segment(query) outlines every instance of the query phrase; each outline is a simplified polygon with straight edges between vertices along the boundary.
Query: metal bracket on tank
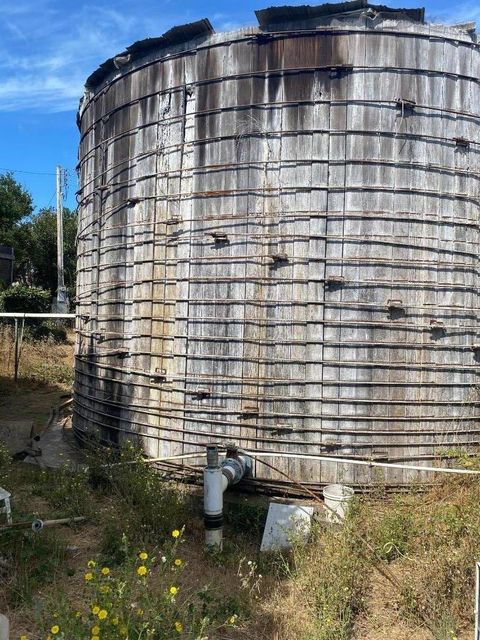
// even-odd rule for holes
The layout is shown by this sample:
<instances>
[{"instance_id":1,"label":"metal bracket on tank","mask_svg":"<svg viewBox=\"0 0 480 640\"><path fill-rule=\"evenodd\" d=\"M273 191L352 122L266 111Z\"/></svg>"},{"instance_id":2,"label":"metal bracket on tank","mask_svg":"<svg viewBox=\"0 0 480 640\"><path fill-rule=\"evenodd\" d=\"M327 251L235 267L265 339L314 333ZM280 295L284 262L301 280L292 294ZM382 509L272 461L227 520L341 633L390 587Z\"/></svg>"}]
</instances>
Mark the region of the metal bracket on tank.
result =
<instances>
[{"instance_id":1,"label":"metal bracket on tank","mask_svg":"<svg viewBox=\"0 0 480 640\"><path fill-rule=\"evenodd\" d=\"M453 140L455 143L457 147L464 148L469 148L470 146L470 142L468 139L461 137L454 137Z\"/></svg>"},{"instance_id":2,"label":"metal bracket on tank","mask_svg":"<svg viewBox=\"0 0 480 640\"><path fill-rule=\"evenodd\" d=\"M126 204L128 207L132 207L139 203L141 200L141 198L137 197L131 197L126 200Z\"/></svg>"},{"instance_id":3,"label":"metal bracket on tank","mask_svg":"<svg viewBox=\"0 0 480 640\"><path fill-rule=\"evenodd\" d=\"M406 311L404 303L399 299L391 299L387 301L387 308L390 320L396 320L402 318L406 316Z\"/></svg>"},{"instance_id":4,"label":"metal bracket on tank","mask_svg":"<svg viewBox=\"0 0 480 640\"><path fill-rule=\"evenodd\" d=\"M377 462L388 462L389 458L389 453L387 450L383 449L373 449L371 455L371 460L373 460Z\"/></svg>"},{"instance_id":5,"label":"metal bracket on tank","mask_svg":"<svg viewBox=\"0 0 480 640\"><path fill-rule=\"evenodd\" d=\"M331 439L327 439L321 443L321 446L325 448L328 451L332 451L341 447L342 443L339 441Z\"/></svg>"},{"instance_id":6,"label":"metal bracket on tank","mask_svg":"<svg viewBox=\"0 0 480 640\"><path fill-rule=\"evenodd\" d=\"M156 384L160 384L166 382L167 377L167 373L166 369L162 368L157 368L155 369L155 373L156 374L151 377L150 378L150 382Z\"/></svg>"},{"instance_id":7,"label":"metal bracket on tank","mask_svg":"<svg viewBox=\"0 0 480 640\"><path fill-rule=\"evenodd\" d=\"M337 64L339 65L334 65L330 67L329 72L329 79L341 78L353 69L353 65L349 64Z\"/></svg>"},{"instance_id":8,"label":"metal bracket on tank","mask_svg":"<svg viewBox=\"0 0 480 640\"><path fill-rule=\"evenodd\" d=\"M98 343L100 343L106 340L106 333L104 328L99 329L99 330L92 333L92 337L96 339Z\"/></svg>"},{"instance_id":9,"label":"metal bracket on tank","mask_svg":"<svg viewBox=\"0 0 480 640\"><path fill-rule=\"evenodd\" d=\"M389 299L387 302L387 308L390 309L404 309L404 307L403 302L399 299Z\"/></svg>"},{"instance_id":10,"label":"metal bracket on tank","mask_svg":"<svg viewBox=\"0 0 480 640\"><path fill-rule=\"evenodd\" d=\"M435 319L431 319L430 322L430 327L431 334L433 339L443 337L446 335L446 330L443 321L439 321Z\"/></svg>"},{"instance_id":11,"label":"metal bracket on tank","mask_svg":"<svg viewBox=\"0 0 480 640\"><path fill-rule=\"evenodd\" d=\"M205 399L210 397L211 393L210 389L206 388L199 387L191 392L191 394L195 399L200 400Z\"/></svg>"},{"instance_id":12,"label":"metal bracket on tank","mask_svg":"<svg viewBox=\"0 0 480 640\"><path fill-rule=\"evenodd\" d=\"M274 40L275 39L275 35L268 33L259 33L251 36L252 37L248 40L247 44L251 45L254 44L266 44Z\"/></svg>"},{"instance_id":13,"label":"metal bracket on tank","mask_svg":"<svg viewBox=\"0 0 480 640\"><path fill-rule=\"evenodd\" d=\"M270 258L272 262L272 267L278 266L282 263L286 263L289 259L287 253L283 252L279 252L271 255Z\"/></svg>"},{"instance_id":14,"label":"metal bracket on tank","mask_svg":"<svg viewBox=\"0 0 480 640\"><path fill-rule=\"evenodd\" d=\"M294 426L288 423L278 423L273 427L271 431L272 435L279 435L291 433L295 431L295 430Z\"/></svg>"},{"instance_id":15,"label":"metal bracket on tank","mask_svg":"<svg viewBox=\"0 0 480 640\"><path fill-rule=\"evenodd\" d=\"M227 234L223 232L215 231L213 231L208 234L213 238L215 244L224 244L229 243L229 239Z\"/></svg>"},{"instance_id":16,"label":"metal bracket on tank","mask_svg":"<svg viewBox=\"0 0 480 640\"><path fill-rule=\"evenodd\" d=\"M332 275L325 278L325 285L326 285L328 289L333 289L338 288L345 283L345 279L343 276L339 275Z\"/></svg>"},{"instance_id":17,"label":"metal bracket on tank","mask_svg":"<svg viewBox=\"0 0 480 640\"><path fill-rule=\"evenodd\" d=\"M414 110L416 106L416 102L412 100L408 99L398 98L396 101L396 105L397 109L401 110L401 114L403 118L405 114L406 113L412 113Z\"/></svg>"},{"instance_id":18,"label":"metal bracket on tank","mask_svg":"<svg viewBox=\"0 0 480 640\"><path fill-rule=\"evenodd\" d=\"M239 415L241 416L239 417L258 416L259 414L259 407L256 405L245 405L241 410Z\"/></svg>"}]
</instances>

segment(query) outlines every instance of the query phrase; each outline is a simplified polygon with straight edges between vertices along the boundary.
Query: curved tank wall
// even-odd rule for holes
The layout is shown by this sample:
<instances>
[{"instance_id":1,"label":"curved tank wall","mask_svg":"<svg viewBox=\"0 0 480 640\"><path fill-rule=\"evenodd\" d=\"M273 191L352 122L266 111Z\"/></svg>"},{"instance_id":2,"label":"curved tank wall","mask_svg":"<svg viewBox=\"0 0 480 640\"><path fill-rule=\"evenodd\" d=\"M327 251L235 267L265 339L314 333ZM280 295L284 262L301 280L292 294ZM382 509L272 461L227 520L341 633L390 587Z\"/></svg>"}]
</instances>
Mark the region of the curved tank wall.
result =
<instances>
[{"instance_id":1,"label":"curved tank wall","mask_svg":"<svg viewBox=\"0 0 480 640\"><path fill-rule=\"evenodd\" d=\"M424 23L422 10L396 11L356 2L341 4L333 16L331 6L269 9L257 12L259 27L216 35L207 20L176 28L159 38L138 42L90 76L80 112L77 338L74 429L80 435L95 429L113 443L140 433L147 453L152 457L194 452L205 442L233 442L252 450L362 458L400 463L437 464L454 450L479 444L477 377L480 356L478 310L480 69L479 46L471 26L452 28ZM294 479L317 485L337 480L360 486L381 479L398 486L420 476L394 468L374 474L370 468L330 462L267 458ZM266 483L285 479L257 462L255 476Z\"/></svg>"}]
</instances>

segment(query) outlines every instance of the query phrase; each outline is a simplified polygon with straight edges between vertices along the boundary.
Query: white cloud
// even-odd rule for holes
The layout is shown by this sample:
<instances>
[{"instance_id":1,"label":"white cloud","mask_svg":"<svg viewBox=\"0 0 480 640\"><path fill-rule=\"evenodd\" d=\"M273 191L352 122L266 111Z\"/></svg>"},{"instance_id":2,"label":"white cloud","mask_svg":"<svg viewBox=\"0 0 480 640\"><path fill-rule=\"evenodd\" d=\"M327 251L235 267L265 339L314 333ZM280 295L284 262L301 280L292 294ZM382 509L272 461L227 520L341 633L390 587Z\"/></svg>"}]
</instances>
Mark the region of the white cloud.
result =
<instances>
[{"instance_id":1,"label":"white cloud","mask_svg":"<svg viewBox=\"0 0 480 640\"><path fill-rule=\"evenodd\" d=\"M131 12L131 6L128 2L129 13L119 10L120 2L113 8L82 2L72 5L74 9L67 9L61 0L38 0L34 3L22 0L15 3L0 3L0 110L11 111L28 109L41 112L52 112L76 109L83 90L85 80L103 61L119 52L134 41L147 36L146 27L152 27L152 13L142 8L142 12ZM155 36L161 33L172 24L157 16ZM144 14L149 16L148 21L143 19Z\"/></svg>"},{"instance_id":2,"label":"white cloud","mask_svg":"<svg viewBox=\"0 0 480 640\"><path fill-rule=\"evenodd\" d=\"M435 10L427 13L427 18L432 21L450 24L460 23L474 21L480 22L480 5L477 0L471 0L440 9L435 8Z\"/></svg>"}]
</instances>

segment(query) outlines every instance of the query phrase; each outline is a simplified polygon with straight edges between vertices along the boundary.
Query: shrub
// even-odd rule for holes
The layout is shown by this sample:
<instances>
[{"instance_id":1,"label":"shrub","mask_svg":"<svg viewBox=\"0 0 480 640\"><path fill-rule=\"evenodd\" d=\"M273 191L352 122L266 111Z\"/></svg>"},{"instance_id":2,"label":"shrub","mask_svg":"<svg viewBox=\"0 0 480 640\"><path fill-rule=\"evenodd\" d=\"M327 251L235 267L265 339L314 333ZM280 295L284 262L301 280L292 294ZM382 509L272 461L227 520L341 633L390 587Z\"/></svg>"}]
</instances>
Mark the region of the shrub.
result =
<instances>
[{"instance_id":1,"label":"shrub","mask_svg":"<svg viewBox=\"0 0 480 640\"><path fill-rule=\"evenodd\" d=\"M75 471L66 466L57 469L43 470L40 474L36 486L36 493L44 498L48 502L50 506L57 510L58 515L62 517L89 516L92 510L91 505L92 501L88 483L88 477L86 473L82 471Z\"/></svg>"},{"instance_id":2,"label":"shrub","mask_svg":"<svg viewBox=\"0 0 480 640\"><path fill-rule=\"evenodd\" d=\"M17 312L40 313L46 313L50 311L51 298L49 292L37 287L32 287L22 284L14 284L0 294L0 310L4 312Z\"/></svg>"},{"instance_id":3,"label":"shrub","mask_svg":"<svg viewBox=\"0 0 480 640\"><path fill-rule=\"evenodd\" d=\"M374 546L378 557L390 563L397 558L403 556L407 553L409 543L414 534L414 525L412 516L408 511L406 506L397 503L392 506L376 520L375 525L371 532Z\"/></svg>"},{"instance_id":4,"label":"shrub","mask_svg":"<svg viewBox=\"0 0 480 640\"><path fill-rule=\"evenodd\" d=\"M31 337L36 340L50 339L55 343L64 343L67 339L67 334L66 330L63 326L59 325L53 320L46 320L32 327L30 330Z\"/></svg>"},{"instance_id":5,"label":"shrub","mask_svg":"<svg viewBox=\"0 0 480 640\"><path fill-rule=\"evenodd\" d=\"M2 583L2 595L11 606L19 606L30 602L34 593L41 587L54 581L55 573L59 566L64 561L66 554L65 545L59 538L55 531L47 530L35 533L30 530L13 530L2 533L0 537L0 554L12 568Z\"/></svg>"},{"instance_id":6,"label":"shrub","mask_svg":"<svg viewBox=\"0 0 480 640\"><path fill-rule=\"evenodd\" d=\"M168 481L163 474L144 461L141 449L134 446L131 442L127 442L118 450L103 448L90 456L89 463L90 482L96 487L104 489L108 486L121 501L121 509L124 516L124 531L133 535L137 542L153 540L160 534L165 534L169 529L172 522L185 523L191 513L192 505L187 493L183 491L178 484Z\"/></svg>"}]
</instances>

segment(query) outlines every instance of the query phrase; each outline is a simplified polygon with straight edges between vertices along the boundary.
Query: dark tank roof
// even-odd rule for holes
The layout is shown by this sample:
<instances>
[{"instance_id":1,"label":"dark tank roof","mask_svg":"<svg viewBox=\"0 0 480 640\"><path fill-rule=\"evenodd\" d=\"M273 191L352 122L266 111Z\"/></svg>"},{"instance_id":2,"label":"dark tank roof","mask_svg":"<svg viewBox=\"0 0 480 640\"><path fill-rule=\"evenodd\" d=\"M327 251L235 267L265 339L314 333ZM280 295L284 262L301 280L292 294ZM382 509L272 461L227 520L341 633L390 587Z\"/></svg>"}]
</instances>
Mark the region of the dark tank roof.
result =
<instances>
[{"instance_id":1,"label":"dark tank roof","mask_svg":"<svg viewBox=\"0 0 480 640\"><path fill-rule=\"evenodd\" d=\"M396 9L381 5L370 4L367 0L351 0L350 2L334 3L329 3L313 6L306 5L298 6L286 6L272 7L255 11L260 30L267 30L270 26L287 22L303 21L350 13L359 10L371 9L377 13L386 13L395 14L410 21L424 23L424 8L412 9ZM136 42L119 54L107 60L94 72L89 76L85 84L87 89L93 90L111 73L117 69L152 50L181 44L197 38L210 36L215 32L209 20L205 18L198 21L174 27L159 37L140 40Z\"/></svg>"}]
</instances>

